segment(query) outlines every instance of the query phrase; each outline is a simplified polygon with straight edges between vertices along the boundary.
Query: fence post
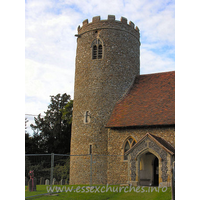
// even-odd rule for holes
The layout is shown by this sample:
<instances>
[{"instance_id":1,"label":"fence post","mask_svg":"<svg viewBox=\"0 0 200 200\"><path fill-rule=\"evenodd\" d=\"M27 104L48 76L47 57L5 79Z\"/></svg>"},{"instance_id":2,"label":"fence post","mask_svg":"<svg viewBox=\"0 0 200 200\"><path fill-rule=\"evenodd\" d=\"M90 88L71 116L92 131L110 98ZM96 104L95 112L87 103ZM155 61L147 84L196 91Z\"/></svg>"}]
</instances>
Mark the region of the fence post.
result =
<instances>
[{"instance_id":1,"label":"fence post","mask_svg":"<svg viewBox=\"0 0 200 200\"><path fill-rule=\"evenodd\" d=\"M92 154L90 154L90 186L92 186Z\"/></svg>"},{"instance_id":2,"label":"fence post","mask_svg":"<svg viewBox=\"0 0 200 200\"><path fill-rule=\"evenodd\" d=\"M51 153L51 171L50 182L51 188L52 190L53 179L53 175L54 161L54 153Z\"/></svg>"}]
</instances>

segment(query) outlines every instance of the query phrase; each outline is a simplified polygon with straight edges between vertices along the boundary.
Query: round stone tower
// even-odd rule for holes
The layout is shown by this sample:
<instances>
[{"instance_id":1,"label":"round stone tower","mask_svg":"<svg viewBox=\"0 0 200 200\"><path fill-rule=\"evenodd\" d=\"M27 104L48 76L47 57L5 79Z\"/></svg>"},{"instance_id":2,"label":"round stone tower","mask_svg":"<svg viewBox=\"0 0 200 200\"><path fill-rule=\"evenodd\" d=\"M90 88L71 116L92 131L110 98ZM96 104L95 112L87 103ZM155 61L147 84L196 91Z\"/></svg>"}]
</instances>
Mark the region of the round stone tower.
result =
<instances>
[{"instance_id":1,"label":"round stone tower","mask_svg":"<svg viewBox=\"0 0 200 200\"><path fill-rule=\"evenodd\" d=\"M88 20L83 21L83 27L78 26L77 43L75 81L74 96L73 117L71 143L71 155L86 155L84 156L71 156L70 163L70 184L89 184L92 177L92 180L93 184L107 184L107 161L108 147L108 131L105 127L116 103L127 91L132 84L136 75L139 75L140 71L140 37L139 30L132 21L127 24L127 19L122 16L120 21L115 20L115 16L109 15L107 20L101 20L99 16L93 18L91 23L88 23ZM92 154L93 161L92 164L92 169L90 164L90 157L86 154ZM90 177L91 169L94 176Z\"/></svg>"}]
</instances>

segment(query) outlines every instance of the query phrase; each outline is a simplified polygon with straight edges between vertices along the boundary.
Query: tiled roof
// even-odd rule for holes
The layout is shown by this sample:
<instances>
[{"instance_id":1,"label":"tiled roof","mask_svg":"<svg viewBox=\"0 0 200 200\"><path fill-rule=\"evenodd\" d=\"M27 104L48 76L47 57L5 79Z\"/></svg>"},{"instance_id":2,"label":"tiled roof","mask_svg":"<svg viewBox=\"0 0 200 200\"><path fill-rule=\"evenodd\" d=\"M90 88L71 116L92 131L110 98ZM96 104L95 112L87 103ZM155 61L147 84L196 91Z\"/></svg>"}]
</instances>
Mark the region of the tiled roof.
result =
<instances>
[{"instance_id":1,"label":"tiled roof","mask_svg":"<svg viewBox=\"0 0 200 200\"><path fill-rule=\"evenodd\" d=\"M169 151L173 153L175 153L175 151L174 147L167 142L167 141L162 138L149 133L149 135L150 135L161 145Z\"/></svg>"},{"instance_id":2,"label":"tiled roof","mask_svg":"<svg viewBox=\"0 0 200 200\"><path fill-rule=\"evenodd\" d=\"M175 72L173 71L171 72L166 72L154 74L142 75L137 76L132 86L129 91L122 100L117 103L114 108L111 116L106 126L107 127L121 127L140 126L163 125L170 125L175 124Z\"/></svg>"}]
</instances>

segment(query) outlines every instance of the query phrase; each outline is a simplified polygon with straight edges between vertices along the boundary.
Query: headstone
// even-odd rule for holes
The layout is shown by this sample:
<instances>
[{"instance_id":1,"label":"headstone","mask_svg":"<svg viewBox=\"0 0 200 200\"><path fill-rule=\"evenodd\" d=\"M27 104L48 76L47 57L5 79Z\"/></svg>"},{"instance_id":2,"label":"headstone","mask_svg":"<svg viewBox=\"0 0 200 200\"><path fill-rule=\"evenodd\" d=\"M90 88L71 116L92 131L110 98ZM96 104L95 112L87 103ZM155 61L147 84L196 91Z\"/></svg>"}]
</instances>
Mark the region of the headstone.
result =
<instances>
[{"instance_id":1,"label":"headstone","mask_svg":"<svg viewBox=\"0 0 200 200\"><path fill-rule=\"evenodd\" d=\"M30 193L32 191L36 191L36 178L34 177L35 178L31 178L28 182L28 186Z\"/></svg>"},{"instance_id":2,"label":"headstone","mask_svg":"<svg viewBox=\"0 0 200 200\"><path fill-rule=\"evenodd\" d=\"M65 179L61 179L60 184L61 185L65 185Z\"/></svg>"},{"instance_id":3,"label":"headstone","mask_svg":"<svg viewBox=\"0 0 200 200\"><path fill-rule=\"evenodd\" d=\"M29 178L25 177L25 186L29 185L28 184L28 179Z\"/></svg>"},{"instance_id":4,"label":"headstone","mask_svg":"<svg viewBox=\"0 0 200 200\"><path fill-rule=\"evenodd\" d=\"M55 180L54 185L58 185L59 183L60 182L56 181Z\"/></svg>"},{"instance_id":5,"label":"headstone","mask_svg":"<svg viewBox=\"0 0 200 200\"><path fill-rule=\"evenodd\" d=\"M30 170L29 175L30 176L30 180L28 181L28 185L29 191L36 191L36 186L37 180L34 176L34 170Z\"/></svg>"},{"instance_id":6,"label":"headstone","mask_svg":"<svg viewBox=\"0 0 200 200\"><path fill-rule=\"evenodd\" d=\"M54 177L53 180L52 185L55 185L56 179Z\"/></svg>"},{"instance_id":7,"label":"headstone","mask_svg":"<svg viewBox=\"0 0 200 200\"><path fill-rule=\"evenodd\" d=\"M45 185L50 185L49 182L49 180L47 178L45 181Z\"/></svg>"},{"instance_id":8,"label":"headstone","mask_svg":"<svg viewBox=\"0 0 200 200\"><path fill-rule=\"evenodd\" d=\"M44 185L45 181L44 177L41 177L40 180L40 185Z\"/></svg>"}]
</instances>

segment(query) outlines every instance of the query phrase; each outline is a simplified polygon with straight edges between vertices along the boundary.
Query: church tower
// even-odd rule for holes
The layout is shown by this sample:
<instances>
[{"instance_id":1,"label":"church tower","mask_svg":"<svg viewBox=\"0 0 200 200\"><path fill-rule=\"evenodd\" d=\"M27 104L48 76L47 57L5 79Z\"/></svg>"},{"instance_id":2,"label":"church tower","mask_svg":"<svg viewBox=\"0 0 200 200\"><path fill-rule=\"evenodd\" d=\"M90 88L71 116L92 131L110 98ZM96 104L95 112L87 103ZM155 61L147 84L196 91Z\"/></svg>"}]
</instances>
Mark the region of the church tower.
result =
<instances>
[{"instance_id":1,"label":"church tower","mask_svg":"<svg viewBox=\"0 0 200 200\"><path fill-rule=\"evenodd\" d=\"M92 154L93 160L92 166L93 184L107 184L107 159L106 155L108 154L108 132L105 126L108 121L116 102L120 100L130 87L134 80L135 76L140 74L140 38L139 29L131 21L127 25L127 19L122 16L120 21L115 20L115 16L109 15L107 20L101 20L99 16L93 18L91 23L88 23L88 20L84 20L82 27L78 26L76 61L74 97L73 116L71 142L71 155L86 155L84 156L71 156L70 161L70 184L90 184L90 157L86 154Z\"/></svg>"}]
</instances>

